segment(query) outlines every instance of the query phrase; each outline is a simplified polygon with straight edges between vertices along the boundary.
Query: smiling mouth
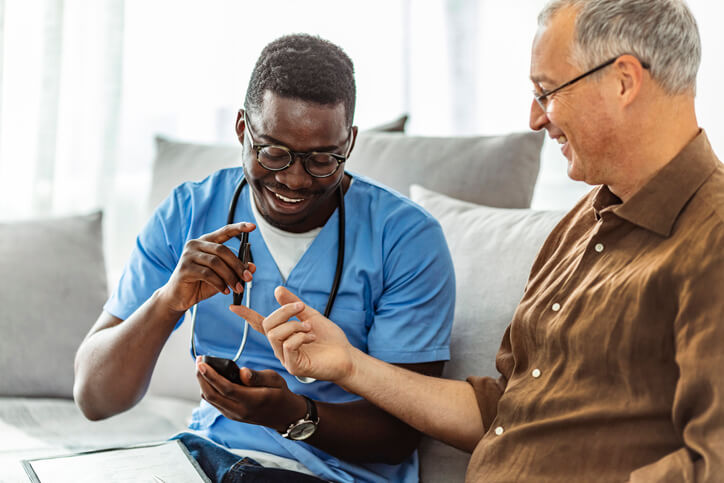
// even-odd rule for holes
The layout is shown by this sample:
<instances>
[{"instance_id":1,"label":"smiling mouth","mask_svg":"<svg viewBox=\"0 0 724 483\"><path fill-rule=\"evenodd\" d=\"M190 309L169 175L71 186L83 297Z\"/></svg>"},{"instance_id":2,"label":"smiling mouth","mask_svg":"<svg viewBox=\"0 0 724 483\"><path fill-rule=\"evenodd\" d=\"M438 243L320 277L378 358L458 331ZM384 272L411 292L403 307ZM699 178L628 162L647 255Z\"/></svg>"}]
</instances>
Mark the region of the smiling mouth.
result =
<instances>
[{"instance_id":1,"label":"smiling mouth","mask_svg":"<svg viewBox=\"0 0 724 483\"><path fill-rule=\"evenodd\" d=\"M289 203L299 203L305 200L303 199L305 198L290 198L282 195L273 191L272 192L276 198L284 202Z\"/></svg>"}]
</instances>

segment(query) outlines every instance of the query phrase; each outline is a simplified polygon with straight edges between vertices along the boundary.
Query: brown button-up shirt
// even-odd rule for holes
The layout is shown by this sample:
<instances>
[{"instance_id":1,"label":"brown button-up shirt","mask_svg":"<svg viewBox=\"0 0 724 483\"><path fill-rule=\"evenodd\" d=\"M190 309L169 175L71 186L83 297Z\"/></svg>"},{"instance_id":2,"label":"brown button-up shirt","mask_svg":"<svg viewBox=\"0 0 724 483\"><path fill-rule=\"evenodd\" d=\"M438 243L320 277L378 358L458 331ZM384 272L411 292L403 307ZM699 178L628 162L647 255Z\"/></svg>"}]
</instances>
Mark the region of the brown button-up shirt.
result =
<instances>
[{"instance_id":1,"label":"brown button-up shirt","mask_svg":"<svg viewBox=\"0 0 724 483\"><path fill-rule=\"evenodd\" d=\"M592 190L559 224L545 242L533 266L524 296L504 337L495 362L501 378L468 378L475 390L486 431L472 455L467 474L467 481L576 482L724 481L724 167L715 156L703 131L625 204L604 186Z\"/></svg>"}]
</instances>

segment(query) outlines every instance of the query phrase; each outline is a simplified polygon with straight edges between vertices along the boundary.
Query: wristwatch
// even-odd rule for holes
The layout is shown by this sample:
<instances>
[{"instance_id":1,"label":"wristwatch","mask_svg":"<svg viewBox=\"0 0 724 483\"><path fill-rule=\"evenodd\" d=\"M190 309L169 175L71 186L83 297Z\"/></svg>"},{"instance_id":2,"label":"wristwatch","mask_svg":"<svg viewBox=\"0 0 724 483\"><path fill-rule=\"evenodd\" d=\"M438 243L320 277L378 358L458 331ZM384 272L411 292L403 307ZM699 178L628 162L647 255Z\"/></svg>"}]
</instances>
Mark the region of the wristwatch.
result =
<instances>
[{"instance_id":1,"label":"wristwatch","mask_svg":"<svg viewBox=\"0 0 724 483\"><path fill-rule=\"evenodd\" d=\"M307 410L305 416L301 419L289 425L286 432L281 435L284 437L293 440L304 440L313 435L317 428L319 421L319 419L315 402L306 396L303 396L305 400Z\"/></svg>"}]
</instances>

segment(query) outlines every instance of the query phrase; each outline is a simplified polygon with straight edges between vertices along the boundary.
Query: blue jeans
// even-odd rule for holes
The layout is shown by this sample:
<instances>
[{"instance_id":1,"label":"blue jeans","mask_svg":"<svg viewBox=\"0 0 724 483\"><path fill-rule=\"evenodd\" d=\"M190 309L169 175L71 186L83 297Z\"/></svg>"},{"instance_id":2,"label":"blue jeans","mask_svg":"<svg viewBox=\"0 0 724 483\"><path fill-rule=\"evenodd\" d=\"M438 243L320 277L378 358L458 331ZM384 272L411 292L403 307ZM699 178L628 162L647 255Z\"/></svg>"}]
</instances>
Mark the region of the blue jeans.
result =
<instances>
[{"instance_id":1,"label":"blue jeans","mask_svg":"<svg viewBox=\"0 0 724 483\"><path fill-rule=\"evenodd\" d=\"M293 483L319 483L325 481L316 477L290 470L275 468L267 468L250 458L242 458L201 437L188 433L182 433L171 439L179 439L186 447L191 455L199 464L204 472L212 481L222 483L253 483L257 482L282 483L286 482Z\"/></svg>"}]
</instances>

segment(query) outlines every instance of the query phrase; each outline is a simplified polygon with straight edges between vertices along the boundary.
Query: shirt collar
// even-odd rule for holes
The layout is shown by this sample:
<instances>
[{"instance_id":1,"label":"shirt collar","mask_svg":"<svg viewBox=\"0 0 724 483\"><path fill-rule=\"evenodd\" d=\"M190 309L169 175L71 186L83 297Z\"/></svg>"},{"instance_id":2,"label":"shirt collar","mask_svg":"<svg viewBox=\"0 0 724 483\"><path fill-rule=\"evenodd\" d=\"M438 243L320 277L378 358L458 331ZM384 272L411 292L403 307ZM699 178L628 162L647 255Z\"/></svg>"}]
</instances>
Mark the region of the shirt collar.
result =
<instances>
[{"instance_id":1,"label":"shirt collar","mask_svg":"<svg viewBox=\"0 0 724 483\"><path fill-rule=\"evenodd\" d=\"M673 226L686 204L716 168L719 162L711 147L705 132L701 129L699 134L678 154L652 177L643 187L624 203L609 190L607 186L600 186L593 199L593 206L596 217L600 217L602 211L610 209L615 215L634 224L668 238L671 233Z\"/></svg>"}]
</instances>

